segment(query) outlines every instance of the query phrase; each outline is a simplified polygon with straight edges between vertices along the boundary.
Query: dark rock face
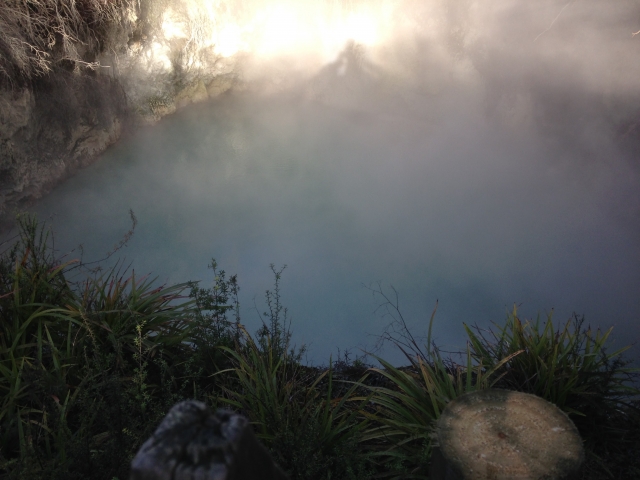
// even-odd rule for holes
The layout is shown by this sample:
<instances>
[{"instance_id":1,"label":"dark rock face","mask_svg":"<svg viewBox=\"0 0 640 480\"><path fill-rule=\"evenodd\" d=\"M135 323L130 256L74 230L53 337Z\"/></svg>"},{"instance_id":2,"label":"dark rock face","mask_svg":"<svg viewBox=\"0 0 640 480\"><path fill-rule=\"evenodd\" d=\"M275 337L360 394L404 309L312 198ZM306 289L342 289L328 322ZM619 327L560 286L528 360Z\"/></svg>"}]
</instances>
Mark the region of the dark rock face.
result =
<instances>
[{"instance_id":1,"label":"dark rock face","mask_svg":"<svg viewBox=\"0 0 640 480\"><path fill-rule=\"evenodd\" d=\"M34 82L31 88L24 88L16 92L4 90L0 93L3 106L0 115L0 216L11 217L15 210L25 206L49 191L51 187L78 168L86 165L118 139L127 116L127 104L124 91L116 80L107 76L89 75L80 75L65 71L58 71Z\"/></svg>"},{"instance_id":2,"label":"dark rock face","mask_svg":"<svg viewBox=\"0 0 640 480\"><path fill-rule=\"evenodd\" d=\"M202 402L189 400L178 403L172 408L153 434L142 446L132 461L130 479L135 480L286 480L286 475L275 465L268 452L256 438L247 419L240 415L220 409L214 413Z\"/></svg>"}]
</instances>

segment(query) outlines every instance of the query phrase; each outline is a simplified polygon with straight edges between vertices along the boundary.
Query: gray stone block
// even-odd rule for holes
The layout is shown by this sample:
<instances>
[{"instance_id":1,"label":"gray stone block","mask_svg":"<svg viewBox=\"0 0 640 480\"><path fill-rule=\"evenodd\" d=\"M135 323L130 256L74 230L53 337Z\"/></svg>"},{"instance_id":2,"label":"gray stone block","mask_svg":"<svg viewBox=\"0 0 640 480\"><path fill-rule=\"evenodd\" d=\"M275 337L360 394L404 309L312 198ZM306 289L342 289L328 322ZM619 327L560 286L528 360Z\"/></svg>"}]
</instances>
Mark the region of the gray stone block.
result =
<instances>
[{"instance_id":1,"label":"gray stone block","mask_svg":"<svg viewBox=\"0 0 640 480\"><path fill-rule=\"evenodd\" d=\"M246 418L226 410L220 409L214 413L202 402L188 400L178 403L172 408L153 434L140 448L131 464L130 480L287 480L286 476L273 461L265 447L259 442Z\"/></svg>"}]
</instances>

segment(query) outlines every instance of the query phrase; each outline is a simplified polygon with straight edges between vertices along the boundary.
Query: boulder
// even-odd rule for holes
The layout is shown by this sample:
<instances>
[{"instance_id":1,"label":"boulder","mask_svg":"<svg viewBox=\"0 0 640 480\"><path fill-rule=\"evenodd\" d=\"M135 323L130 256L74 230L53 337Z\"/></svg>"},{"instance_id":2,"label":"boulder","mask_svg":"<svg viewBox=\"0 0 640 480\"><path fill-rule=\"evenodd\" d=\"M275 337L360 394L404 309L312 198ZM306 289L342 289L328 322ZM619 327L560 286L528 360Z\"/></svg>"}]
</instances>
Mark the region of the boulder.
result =
<instances>
[{"instance_id":1,"label":"boulder","mask_svg":"<svg viewBox=\"0 0 640 480\"><path fill-rule=\"evenodd\" d=\"M488 389L465 394L450 402L438 420L435 433L436 445L432 457L430 479L437 480L561 480L576 478L584 459L583 444L574 423L556 406L537 396L518 392L498 389Z\"/></svg>"},{"instance_id":2,"label":"boulder","mask_svg":"<svg viewBox=\"0 0 640 480\"><path fill-rule=\"evenodd\" d=\"M172 408L152 435L141 447L131 463L130 480L287 480L286 476L274 462L265 447L259 442L246 418L223 409L219 409L214 413L202 402L190 400L178 403Z\"/></svg>"}]
</instances>

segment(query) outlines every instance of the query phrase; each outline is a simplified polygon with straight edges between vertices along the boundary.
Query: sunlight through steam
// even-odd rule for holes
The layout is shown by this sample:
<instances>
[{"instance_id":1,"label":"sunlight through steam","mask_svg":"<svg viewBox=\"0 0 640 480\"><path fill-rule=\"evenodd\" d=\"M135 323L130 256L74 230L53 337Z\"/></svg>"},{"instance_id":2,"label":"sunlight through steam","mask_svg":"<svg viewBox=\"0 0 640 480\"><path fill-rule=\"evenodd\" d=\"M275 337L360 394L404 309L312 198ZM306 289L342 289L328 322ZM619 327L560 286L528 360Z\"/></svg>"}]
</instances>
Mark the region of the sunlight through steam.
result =
<instances>
[{"instance_id":1,"label":"sunlight through steam","mask_svg":"<svg viewBox=\"0 0 640 480\"><path fill-rule=\"evenodd\" d=\"M324 2L286 2L256 2L250 6L241 8L230 2L209 3L204 0L174 0L175 8L169 7L163 15L162 28L165 40L185 39L189 42L195 42L201 48L212 48L217 55L229 57L241 52L268 58L284 55L301 54L320 54L323 58L332 60L349 40L363 45L372 46L384 42L383 33L388 28L389 20L388 4L376 6L352 3L347 5Z\"/></svg>"}]
</instances>

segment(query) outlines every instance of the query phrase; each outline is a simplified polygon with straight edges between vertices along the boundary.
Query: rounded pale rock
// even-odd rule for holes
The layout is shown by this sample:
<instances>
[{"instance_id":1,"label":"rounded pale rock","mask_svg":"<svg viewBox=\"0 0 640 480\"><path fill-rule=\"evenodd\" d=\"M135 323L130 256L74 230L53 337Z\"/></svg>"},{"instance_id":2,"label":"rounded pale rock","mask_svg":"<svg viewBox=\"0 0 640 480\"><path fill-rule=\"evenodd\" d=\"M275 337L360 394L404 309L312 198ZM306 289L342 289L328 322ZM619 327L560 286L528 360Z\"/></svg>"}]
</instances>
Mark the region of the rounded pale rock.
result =
<instances>
[{"instance_id":1,"label":"rounded pale rock","mask_svg":"<svg viewBox=\"0 0 640 480\"><path fill-rule=\"evenodd\" d=\"M464 394L448 404L438 421L435 434L437 443L432 457L431 478L437 480L561 480L574 478L584 460L584 452L581 438L575 426L568 416L552 403L534 395L499 389L489 389Z\"/></svg>"}]
</instances>

